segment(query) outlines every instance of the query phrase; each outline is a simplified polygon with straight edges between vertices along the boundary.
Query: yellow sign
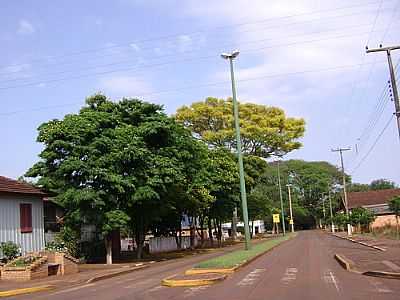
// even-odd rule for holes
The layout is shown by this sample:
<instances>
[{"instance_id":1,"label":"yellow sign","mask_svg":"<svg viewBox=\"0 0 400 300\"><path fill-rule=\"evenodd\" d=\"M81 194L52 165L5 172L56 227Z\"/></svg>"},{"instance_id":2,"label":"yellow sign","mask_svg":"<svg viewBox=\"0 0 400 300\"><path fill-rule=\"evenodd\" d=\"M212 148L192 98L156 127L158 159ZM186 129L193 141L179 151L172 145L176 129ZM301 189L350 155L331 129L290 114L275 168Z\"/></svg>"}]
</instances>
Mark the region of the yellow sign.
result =
<instances>
[{"instance_id":1,"label":"yellow sign","mask_svg":"<svg viewBox=\"0 0 400 300\"><path fill-rule=\"evenodd\" d=\"M289 224L292 224L290 225L294 224L293 219L290 219L289 222Z\"/></svg>"},{"instance_id":2,"label":"yellow sign","mask_svg":"<svg viewBox=\"0 0 400 300\"><path fill-rule=\"evenodd\" d=\"M280 221L280 219L279 214L273 214L273 223L279 223Z\"/></svg>"}]
</instances>

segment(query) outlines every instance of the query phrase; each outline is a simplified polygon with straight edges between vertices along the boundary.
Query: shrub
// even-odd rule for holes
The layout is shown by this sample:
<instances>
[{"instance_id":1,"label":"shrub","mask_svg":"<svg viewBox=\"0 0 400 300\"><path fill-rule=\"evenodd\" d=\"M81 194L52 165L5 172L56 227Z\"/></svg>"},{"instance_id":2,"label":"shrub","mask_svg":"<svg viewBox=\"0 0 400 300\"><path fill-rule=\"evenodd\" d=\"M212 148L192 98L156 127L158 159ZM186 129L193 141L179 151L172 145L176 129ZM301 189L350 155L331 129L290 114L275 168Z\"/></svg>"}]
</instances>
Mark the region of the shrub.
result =
<instances>
[{"instance_id":1,"label":"shrub","mask_svg":"<svg viewBox=\"0 0 400 300\"><path fill-rule=\"evenodd\" d=\"M11 241L7 241L9 242L2 242L0 246L0 249L4 256L6 260L7 261L11 260L19 256L21 251L19 246L15 243Z\"/></svg>"}]
</instances>

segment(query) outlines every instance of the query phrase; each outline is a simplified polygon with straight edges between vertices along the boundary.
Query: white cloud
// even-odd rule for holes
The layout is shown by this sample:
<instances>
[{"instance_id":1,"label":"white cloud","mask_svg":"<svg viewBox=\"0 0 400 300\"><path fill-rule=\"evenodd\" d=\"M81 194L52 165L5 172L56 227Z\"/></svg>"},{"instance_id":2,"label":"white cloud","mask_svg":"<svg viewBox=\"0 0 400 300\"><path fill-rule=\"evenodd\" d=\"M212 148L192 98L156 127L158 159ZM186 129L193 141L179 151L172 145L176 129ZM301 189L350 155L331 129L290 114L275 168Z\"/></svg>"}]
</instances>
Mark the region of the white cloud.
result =
<instances>
[{"instance_id":1,"label":"white cloud","mask_svg":"<svg viewBox=\"0 0 400 300\"><path fill-rule=\"evenodd\" d=\"M192 47L193 42L191 37L188 35L181 35L179 36L178 37L178 43L177 41L178 46L177 47L179 52L182 52L189 51Z\"/></svg>"},{"instance_id":2,"label":"white cloud","mask_svg":"<svg viewBox=\"0 0 400 300\"><path fill-rule=\"evenodd\" d=\"M139 97L143 95L151 93L152 89L148 82L140 79L134 76L126 76L122 75L120 76L116 76L100 79L100 88L107 94L112 94L113 96L122 97L124 96L129 97Z\"/></svg>"},{"instance_id":3,"label":"white cloud","mask_svg":"<svg viewBox=\"0 0 400 300\"><path fill-rule=\"evenodd\" d=\"M35 33L36 30L32 23L31 23L25 19L21 19L19 22L19 25L17 31L18 34L26 35Z\"/></svg>"},{"instance_id":4,"label":"white cloud","mask_svg":"<svg viewBox=\"0 0 400 300\"><path fill-rule=\"evenodd\" d=\"M129 46L137 52L139 52L141 50L139 46L137 44L133 43L132 42Z\"/></svg>"}]
</instances>

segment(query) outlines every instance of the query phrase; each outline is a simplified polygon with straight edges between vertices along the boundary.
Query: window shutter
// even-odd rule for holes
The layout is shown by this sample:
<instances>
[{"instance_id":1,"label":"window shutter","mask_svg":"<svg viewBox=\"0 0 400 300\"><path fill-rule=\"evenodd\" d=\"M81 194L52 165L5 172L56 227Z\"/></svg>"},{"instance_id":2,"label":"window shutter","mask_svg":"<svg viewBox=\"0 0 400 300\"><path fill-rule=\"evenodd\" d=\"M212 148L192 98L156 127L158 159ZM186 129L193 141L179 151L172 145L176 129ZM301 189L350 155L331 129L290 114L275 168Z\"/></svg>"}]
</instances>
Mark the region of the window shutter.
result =
<instances>
[{"instance_id":1,"label":"window shutter","mask_svg":"<svg viewBox=\"0 0 400 300\"><path fill-rule=\"evenodd\" d=\"M25 203L21 203L20 206L20 221L21 233L28 233L32 232L32 204Z\"/></svg>"}]
</instances>

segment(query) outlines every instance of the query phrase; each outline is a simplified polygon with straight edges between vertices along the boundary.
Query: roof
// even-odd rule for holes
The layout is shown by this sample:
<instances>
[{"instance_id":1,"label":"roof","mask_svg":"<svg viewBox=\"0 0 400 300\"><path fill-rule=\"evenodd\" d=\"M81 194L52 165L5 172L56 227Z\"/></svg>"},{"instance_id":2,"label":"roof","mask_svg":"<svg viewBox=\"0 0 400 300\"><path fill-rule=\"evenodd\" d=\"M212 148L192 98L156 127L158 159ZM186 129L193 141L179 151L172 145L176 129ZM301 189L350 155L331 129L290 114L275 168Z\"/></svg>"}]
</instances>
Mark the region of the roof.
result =
<instances>
[{"instance_id":1,"label":"roof","mask_svg":"<svg viewBox=\"0 0 400 300\"><path fill-rule=\"evenodd\" d=\"M45 194L43 191L37 188L30 184L22 182L9 178L2 176L0 176L0 192L12 193L23 194L40 195L44 196Z\"/></svg>"},{"instance_id":2,"label":"roof","mask_svg":"<svg viewBox=\"0 0 400 300\"><path fill-rule=\"evenodd\" d=\"M361 192L348 192L348 200L349 208L352 208L372 205L387 204L392 198L396 196L400 196L400 189L386 189L382 190L378 190Z\"/></svg>"}]
</instances>

